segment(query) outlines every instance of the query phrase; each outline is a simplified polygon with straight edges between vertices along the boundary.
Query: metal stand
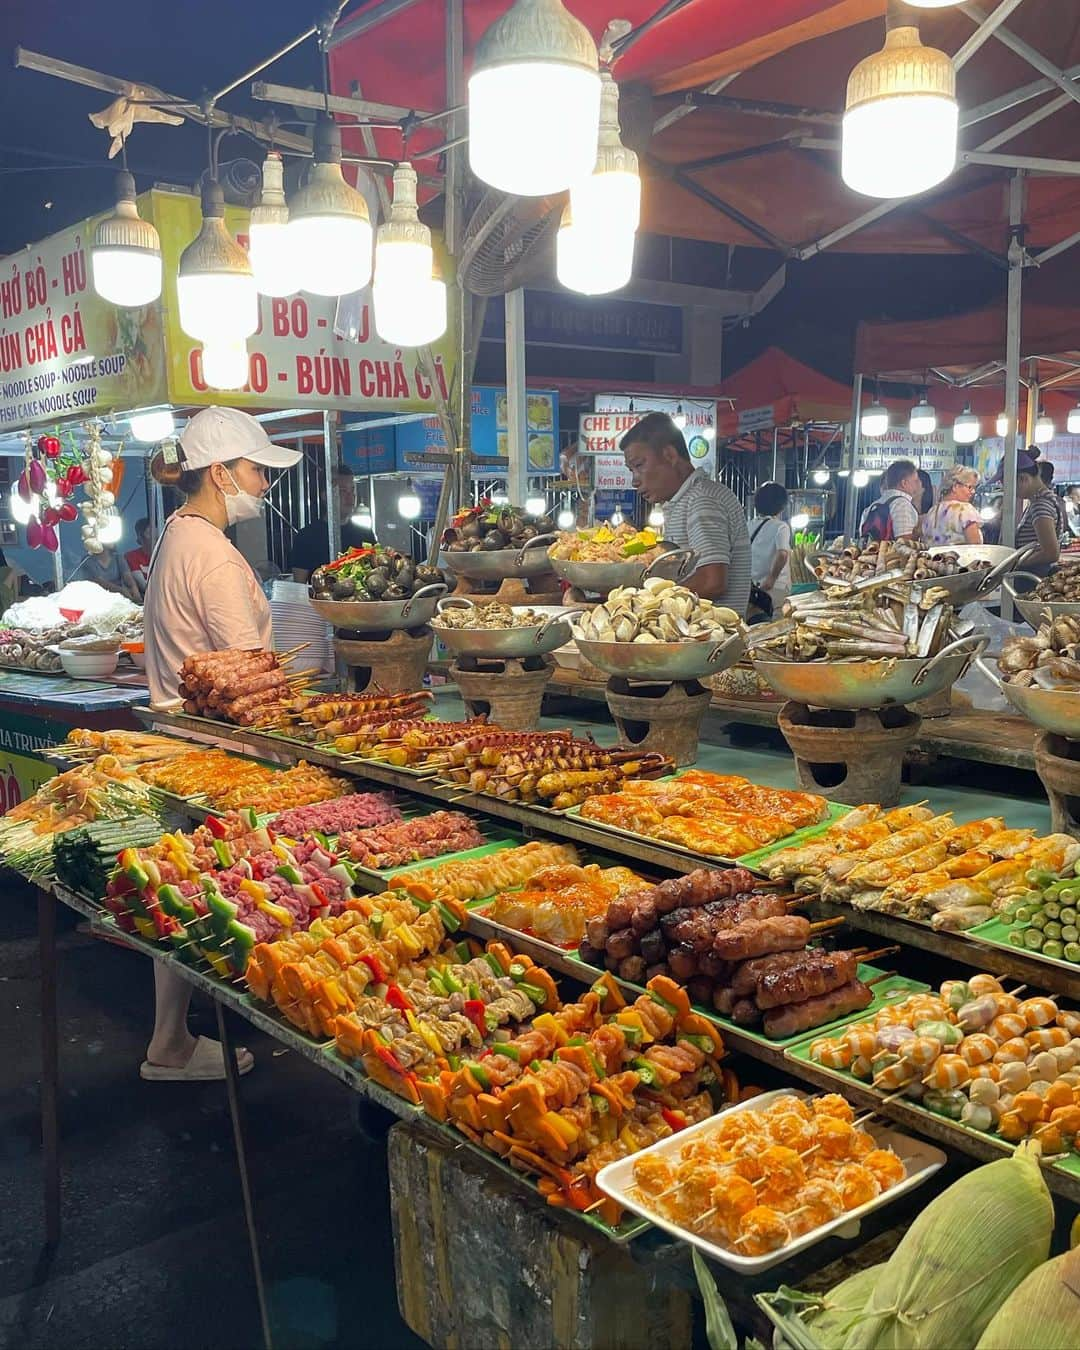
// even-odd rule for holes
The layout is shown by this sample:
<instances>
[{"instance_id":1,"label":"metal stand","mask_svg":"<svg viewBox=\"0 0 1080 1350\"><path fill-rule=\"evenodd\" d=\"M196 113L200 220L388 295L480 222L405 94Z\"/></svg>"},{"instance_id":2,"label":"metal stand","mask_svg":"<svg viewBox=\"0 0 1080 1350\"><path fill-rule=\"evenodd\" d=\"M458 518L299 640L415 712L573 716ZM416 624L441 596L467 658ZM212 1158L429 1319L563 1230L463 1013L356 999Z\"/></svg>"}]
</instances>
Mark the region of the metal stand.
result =
<instances>
[{"instance_id":1,"label":"metal stand","mask_svg":"<svg viewBox=\"0 0 1080 1350\"><path fill-rule=\"evenodd\" d=\"M41 1089L40 1098L44 1204L47 1245L55 1246L61 1237L61 1217L60 1208L61 1186L59 1149L58 1096L58 1029L56 983L56 901L48 891L38 888L37 897L41 997Z\"/></svg>"},{"instance_id":2,"label":"metal stand","mask_svg":"<svg viewBox=\"0 0 1080 1350\"><path fill-rule=\"evenodd\" d=\"M224 1060L226 1088L241 1188L264 1344L267 1350L273 1350L273 1345L262 1271L259 1244L248 1172L240 1109L238 1086L239 1078L235 1054L224 1009L221 1003L215 1000L215 1010Z\"/></svg>"}]
</instances>

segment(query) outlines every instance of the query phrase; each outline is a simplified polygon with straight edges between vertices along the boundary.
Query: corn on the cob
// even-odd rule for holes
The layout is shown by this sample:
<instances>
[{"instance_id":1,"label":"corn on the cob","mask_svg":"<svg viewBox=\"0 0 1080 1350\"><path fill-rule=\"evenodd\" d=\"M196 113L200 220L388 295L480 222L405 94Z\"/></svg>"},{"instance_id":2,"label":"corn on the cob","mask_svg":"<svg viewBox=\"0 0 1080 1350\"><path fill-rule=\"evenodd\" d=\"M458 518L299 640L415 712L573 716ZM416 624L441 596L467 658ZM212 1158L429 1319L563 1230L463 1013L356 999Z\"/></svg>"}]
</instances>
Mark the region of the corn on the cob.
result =
<instances>
[{"instance_id":1,"label":"corn on the cob","mask_svg":"<svg viewBox=\"0 0 1080 1350\"><path fill-rule=\"evenodd\" d=\"M1062 1280L1062 1266L1071 1257L1075 1262L1076 1253L1057 1257L1043 1264L1026 1277L998 1309L979 1341L976 1350L1014 1350L1018 1345L1038 1346L1040 1350L1075 1350L1080 1344L1080 1300Z\"/></svg>"},{"instance_id":2,"label":"corn on the cob","mask_svg":"<svg viewBox=\"0 0 1080 1350\"><path fill-rule=\"evenodd\" d=\"M1038 1167L1039 1145L1027 1140L1011 1157L982 1166L967 1174L932 1201L914 1222L883 1269L864 1308L843 1343L844 1350L900 1350L905 1347L948 1347L952 1350L972 1350L997 1309L1027 1275L1047 1259L1054 1218L1053 1204Z\"/></svg>"}]
</instances>

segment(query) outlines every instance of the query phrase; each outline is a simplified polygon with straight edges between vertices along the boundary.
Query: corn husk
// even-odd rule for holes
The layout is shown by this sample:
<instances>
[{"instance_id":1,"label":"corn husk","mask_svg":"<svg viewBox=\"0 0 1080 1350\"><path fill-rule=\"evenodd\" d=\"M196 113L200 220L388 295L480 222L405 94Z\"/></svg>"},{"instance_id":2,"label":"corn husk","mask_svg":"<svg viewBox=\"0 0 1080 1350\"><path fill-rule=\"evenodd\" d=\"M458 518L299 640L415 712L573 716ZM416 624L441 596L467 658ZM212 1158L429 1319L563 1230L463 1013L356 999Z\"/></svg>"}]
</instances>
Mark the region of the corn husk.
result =
<instances>
[{"instance_id":1,"label":"corn husk","mask_svg":"<svg viewBox=\"0 0 1080 1350\"><path fill-rule=\"evenodd\" d=\"M872 1292L885 1269L885 1262L859 1271L837 1284L825 1295L820 1310L808 1312L803 1319L815 1340L824 1347L841 1344L844 1336L851 1328L856 1316L862 1312Z\"/></svg>"},{"instance_id":2,"label":"corn husk","mask_svg":"<svg viewBox=\"0 0 1080 1350\"><path fill-rule=\"evenodd\" d=\"M1019 1284L1048 1257L1054 1217L1053 1204L1040 1171L1038 1143L1024 1141L1011 1157L974 1169L933 1200L912 1224L883 1270L869 1299L843 1343L844 1350L971 1350L997 1310Z\"/></svg>"},{"instance_id":3,"label":"corn husk","mask_svg":"<svg viewBox=\"0 0 1080 1350\"><path fill-rule=\"evenodd\" d=\"M1046 1262L1026 1277L999 1308L979 1340L977 1350L1015 1350L1019 1347L1036 1347L1040 1350L1076 1350L1080 1345L1080 1299L1061 1279L1062 1265L1070 1256L1066 1254Z\"/></svg>"}]
</instances>

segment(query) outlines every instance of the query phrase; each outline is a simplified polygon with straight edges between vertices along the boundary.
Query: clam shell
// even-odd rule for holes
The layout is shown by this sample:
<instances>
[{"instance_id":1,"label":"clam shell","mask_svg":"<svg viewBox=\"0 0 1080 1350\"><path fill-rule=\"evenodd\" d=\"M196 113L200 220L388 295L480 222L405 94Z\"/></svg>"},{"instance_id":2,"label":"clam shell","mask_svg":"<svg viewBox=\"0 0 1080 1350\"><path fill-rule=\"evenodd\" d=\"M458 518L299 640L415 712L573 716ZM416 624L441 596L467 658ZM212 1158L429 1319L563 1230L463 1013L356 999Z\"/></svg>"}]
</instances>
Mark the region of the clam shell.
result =
<instances>
[{"instance_id":1,"label":"clam shell","mask_svg":"<svg viewBox=\"0 0 1080 1350\"><path fill-rule=\"evenodd\" d=\"M648 644L655 643L659 640L650 633L646 631L641 631L634 639L634 644Z\"/></svg>"},{"instance_id":2,"label":"clam shell","mask_svg":"<svg viewBox=\"0 0 1080 1350\"><path fill-rule=\"evenodd\" d=\"M653 594L661 593L675 588L675 584L672 580L658 577L650 577L644 581L643 589Z\"/></svg>"}]
</instances>

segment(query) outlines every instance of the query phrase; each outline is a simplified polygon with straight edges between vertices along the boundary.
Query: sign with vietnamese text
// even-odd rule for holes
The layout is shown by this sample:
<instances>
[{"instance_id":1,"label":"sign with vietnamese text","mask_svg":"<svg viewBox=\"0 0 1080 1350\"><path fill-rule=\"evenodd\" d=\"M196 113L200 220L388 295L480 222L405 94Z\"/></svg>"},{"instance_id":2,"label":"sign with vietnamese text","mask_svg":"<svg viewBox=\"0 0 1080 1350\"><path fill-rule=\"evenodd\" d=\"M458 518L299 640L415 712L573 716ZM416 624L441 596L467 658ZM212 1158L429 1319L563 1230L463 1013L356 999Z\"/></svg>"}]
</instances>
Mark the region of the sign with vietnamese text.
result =
<instances>
[{"instance_id":1,"label":"sign with vietnamese text","mask_svg":"<svg viewBox=\"0 0 1080 1350\"><path fill-rule=\"evenodd\" d=\"M491 477L494 466L483 466L484 458L507 457L509 448L507 392L504 388L474 386L471 392L471 448L474 458L473 477ZM526 395L528 475L557 475L559 468L556 452L558 429L558 395L555 391L528 390ZM434 451L447 453L440 420L432 417L399 425L396 429L397 465L399 470L409 469L407 455ZM505 475L506 467L499 467L499 475Z\"/></svg>"},{"instance_id":2,"label":"sign with vietnamese text","mask_svg":"<svg viewBox=\"0 0 1080 1350\"><path fill-rule=\"evenodd\" d=\"M53 423L66 419L163 403L167 396L161 308L157 303L136 309L120 309L98 298L90 277L89 245L99 217L93 217L25 249L0 263L0 431ZM150 194L140 199L140 210L147 210Z\"/></svg>"},{"instance_id":3,"label":"sign with vietnamese text","mask_svg":"<svg viewBox=\"0 0 1080 1350\"><path fill-rule=\"evenodd\" d=\"M870 471L881 471L896 459L909 459L928 472L940 471L957 461L957 452L951 429L940 427L933 433L923 436L912 435L906 428L891 428L881 437L860 439L855 466Z\"/></svg>"},{"instance_id":4,"label":"sign with vietnamese text","mask_svg":"<svg viewBox=\"0 0 1080 1350\"><path fill-rule=\"evenodd\" d=\"M589 297L562 292L526 291L524 301L526 342L530 344L661 355L680 355L683 348L683 315L680 307L639 301ZM504 341L505 313L503 304L491 304L486 309L483 337L488 340Z\"/></svg>"},{"instance_id":5,"label":"sign with vietnamese text","mask_svg":"<svg viewBox=\"0 0 1080 1350\"><path fill-rule=\"evenodd\" d=\"M632 425L648 412L658 411L685 422L682 429L693 467L703 469L711 478L716 476L715 446L716 442L717 407L715 400L682 398L647 394L602 394L595 397L595 410L599 413L633 414Z\"/></svg>"}]
</instances>

